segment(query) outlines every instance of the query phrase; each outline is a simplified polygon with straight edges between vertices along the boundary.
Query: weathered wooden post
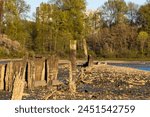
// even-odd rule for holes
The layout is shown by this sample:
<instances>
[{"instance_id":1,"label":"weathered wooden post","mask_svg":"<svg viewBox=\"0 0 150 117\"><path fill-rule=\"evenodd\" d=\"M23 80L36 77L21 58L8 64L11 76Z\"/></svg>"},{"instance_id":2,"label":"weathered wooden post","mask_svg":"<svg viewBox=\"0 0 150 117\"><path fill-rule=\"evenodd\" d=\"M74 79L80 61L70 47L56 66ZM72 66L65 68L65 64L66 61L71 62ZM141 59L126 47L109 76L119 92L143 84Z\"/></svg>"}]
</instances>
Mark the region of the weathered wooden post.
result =
<instances>
[{"instance_id":1,"label":"weathered wooden post","mask_svg":"<svg viewBox=\"0 0 150 117\"><path fill-rule=\"evenodd\" d=\"M57 86L61 84L61 82L57 79L58 71L58 61L59 59L57 55L53 55L47 59L47 83L48 87L51 86L53 86L57 88Z\"/></svg>"},{"instance_id":2,"label":"weathered wooden post","mask_svg":"<svg viewBox=\"0 0 150 117\"><path fill-rule=\"evenodd\" d=\"M70 68L69 72L70 70L69 83L69 88L71 93L75 93L76 91L76 83L75 85L76 81L76 49L77 41L75 40L70 40L70 58L71 64L70 63Z\"/></svg>"},{"instance_id":3,"label":"weathered wooden post","mask_svg":"<svg viewBox=\"0 0 150 117\"><path fill-rule=\"evenodd\" d=\"M4 79L5 69L5 65L0 65L0 90L4 90Z\"/></svg>"},{"instance_id":4,"label":"weathered wooden post","mask_svg":"<svg viewBox=\"0 0 150 117\"><path fill-rule=\"evenodd\" d=\"M35 85L34 83L35 87L42 86L46 86L46 82L45 78L46 80L45 76L45 72L46 74L45 69L45 57L38 57L40 58L35 58L34 62L35 64Z\"/></svg>"},{"instance_id":5,"label":"weathered wooden post","mask_svg":"<svg viewBox=\"0 0 150 117\"><path fill-rule=\"evenodd\" d=\"M6 91L10 91L11 92L12 91L13 81L13 64L14 63L11 62L7 63L6 68L5 82L5 89Z\"/></svg>"},{"instance_id":6,"label":"weathered wooden post","mask_svg":"<svg viewBox=\"0 0 150 117\"><path fill-rule=\"evenodd\" d=\"M13 90L12 96L11 100L21 100L23 95L24 88L24 84L25 84L24 80L22 79L21 78L18 73L15 79Z\"/></svg>"},{"instance_id":7,"label":"weathered wooden post","mask_svg":"<svg viewBox=\"0 0 150 117\"><path fill-rule=\"evenodd\" d=\"M11 92L13 88L13 63L11 61L9 64L9 92Z\"/></svg>"},{"instance_id":8,"label":"weathered wooden post","mask_svg":"<svg viewBox=\"0 0 150 117\"><path fill-rule=\"evenodd\" d=\"M12 97L11 100L21 100L23 95L25 84L25 75L26 65L26 61L22 61L19 63L17 63L19 67L19 68L20 69L16 68L15 79L13 87Z\"/></svg>"},{"instance_id":9,"label":"weathered wooden post","mask_svg":"<svg viewBox=\"0 0 150 117\"><path fill-rule=\"evenodd\" d=\"M27 83L28 89L33 90L34 89L35 75L35 66L33 60L28 60L27 67Z\"/></svg>"},{"instance_id":10,"label":"weathered wooden post","mask_svg":"<svg viewBox=\"0 0 150 117\"><path fill-rule=\"evenodd\" d=\"M94 66L93 65L93 57L90 55L88 55L88 67Z\"/></svg>"}]
</instances>

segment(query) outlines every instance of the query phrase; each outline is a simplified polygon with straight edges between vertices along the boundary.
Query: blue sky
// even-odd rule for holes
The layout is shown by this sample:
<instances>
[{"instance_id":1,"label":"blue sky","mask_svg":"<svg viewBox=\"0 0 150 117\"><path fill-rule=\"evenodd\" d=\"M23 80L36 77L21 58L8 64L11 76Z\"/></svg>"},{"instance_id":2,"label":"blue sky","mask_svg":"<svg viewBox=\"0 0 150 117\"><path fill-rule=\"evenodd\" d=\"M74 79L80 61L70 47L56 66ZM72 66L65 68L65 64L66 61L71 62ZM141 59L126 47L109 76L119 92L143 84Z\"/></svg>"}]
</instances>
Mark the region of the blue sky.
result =
<instances>
[{"instance_id":1,"label":"blue sky","mask_svg":"<svg viewBox=\"0 0 150 117\"><path fill-rule=\"evenodd\" d=\"M95 9L104 4L104 2L108 1L106 0L87 0L87 9ZM30 15L34 12L35 12L36 7L40 5L39 4L42 2L46 2L50 0L25 0L29 5L30 3L31 8ZM147 1L145 0L124 0L127 2L131 1L137 4L141 5L145 3Z\"/></svg>"}]
</instances>

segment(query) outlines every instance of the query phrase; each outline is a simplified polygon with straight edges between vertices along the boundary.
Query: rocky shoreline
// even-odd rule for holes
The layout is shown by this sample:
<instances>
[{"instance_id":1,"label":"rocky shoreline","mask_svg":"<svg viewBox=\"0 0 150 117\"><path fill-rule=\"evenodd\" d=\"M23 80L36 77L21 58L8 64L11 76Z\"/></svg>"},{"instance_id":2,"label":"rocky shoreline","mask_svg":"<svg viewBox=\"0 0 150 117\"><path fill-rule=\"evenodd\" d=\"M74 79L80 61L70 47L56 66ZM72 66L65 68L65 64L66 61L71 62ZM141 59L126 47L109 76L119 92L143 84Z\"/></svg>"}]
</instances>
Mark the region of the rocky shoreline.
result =
<instances>
[{"instance_id":1,"label":"rocky shoreline","mask_svg":"<svg viewBox=\"0 0 150 117\"><path fill-rule=\"evenodd\" d=\"M77 93L73 94L70 94L68 90L68 76L69 76L68 72L68 68L67 64L64 63L59 65L59 70L58 79L63 82L63 85L62 85L58 87L58 91L53 91L55 90L45 87L40 87L35 89L31 91L25 91L26 95L22 99L29 100L33 100L38 99L42 100L46 99L55 100L80 100L92 100L90 99L99 100L143 100L150 99L150 72L146 71L139 70L131 68L113 66L100 64L101 65L95 65L92 67L84 69L80 67L78 67L77 73ZM0 92L0 94L4 94L0 96L0 99L9 99L10 93L6 92ZM6 97L3 95L7 95Z\"/></svg>"}]
</instances>

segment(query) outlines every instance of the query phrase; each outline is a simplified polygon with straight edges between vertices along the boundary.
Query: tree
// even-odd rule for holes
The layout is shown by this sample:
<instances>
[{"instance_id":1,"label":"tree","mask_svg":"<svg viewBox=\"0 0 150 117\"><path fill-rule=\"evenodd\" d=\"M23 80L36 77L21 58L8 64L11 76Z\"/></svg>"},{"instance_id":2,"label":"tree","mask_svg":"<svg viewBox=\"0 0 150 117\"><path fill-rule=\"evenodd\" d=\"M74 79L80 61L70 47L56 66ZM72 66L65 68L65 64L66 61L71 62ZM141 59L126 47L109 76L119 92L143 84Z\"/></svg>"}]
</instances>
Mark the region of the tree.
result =
<instances>
[{"instance_id":1,"label":"tree","mask_svg":"<svg viewBox=\"0 0 150 117\"><path fill-rule=\"evenodd\" d=\"M66 11L67 17L68 26L67 26L69 31L73 37L74 40L80 40L81 38L81 34L82 36L84 25L83 27L84 18L85 6L85 0L63 0L63 2L62 11L63 9L65 13Z\"/></svg>"},{"instance_id":2,"label":"tree","mask_svg":"<svg viewBox=\"0 0 150 117\"><path fill-rule=\"evenodd\" d=\"M129 2L128 5L128 10L127 15L129 22L131 25L135 25L137 23L138 13L139 6L136 4L132 2Z\"/></svg>"},{"instance_id":3,"label":"tree","mask_svg":"<svg viewBox=\"0 0 150 117\"><path fill-rule=\"evenodd\" d=\"M10 37L11 39L19 41L24 48L25 48L26 39L29 38L30 38L29 35L26 30L25 25L23 21L24 19L25 21L25 16L28 10L29 10L29 6L26 4L24 0L8 0L6 1L5 2L4 19L4 24L5 28L4 29L4 33Z\"/></svg>"},{"instance_id":4,"label":"tree","mask_svg":"<svg viewBox=\"0 0 150 117\"><path fill-rule=\"evenodd\" d=\"M147 32L143 31L141 31L138 36L138 39L140 43L140 47L142 55L144 54L144 48L146 41L147 40L149 36Z\"/></svg>"},{"instance_id":5,"label":"tree","mask_svg":"<svg viewBox=\"0 0 150 117\"><path fill-rule=\"evenodd\" d=\"M37 11L36 20L37 31L36 46L39 53L39 51L44 52L56 52L62 55L63 53L63 51L68 52L69 46L69 40L80 40L83 38L84 32L85 18L84 20L85 5L85 1L83 0L52 0L48 3L42 3L38 9Z\"/></svg>"},{"instance_id":6,"label":"tree","mask_svg":"<svg viewBox=\"0 0 150 117\"><path fill-rule=\"evenodd\" d=\"M150 32L150 3L148 3L140 7L139 12L138 10L139 16L138 21L139 19L139 25L143 27L141 27L142 29L143 30L144 30L148 32L149 34Z\"/></svg>"},{"instance_id":7,"label":"tree","mask_svg":"<svg viewBox=\"0 0 150 117\"><path fill-rule=\"evenodd\" d=\"M105 2L101 9L102 9L102 16L104 20L105 21L106 21L108 26L113 26L111 25L125 22L126 18L125 15L127 12L127 6L124 0L107 0L109 1Z\"/></svg>"},{"instance_id":8,"label":"tree","mask_svg":"<svg viewBox=\"0 0 150 117\"><path fill-rule=\"evenodd\" d=\"M2 32L2 26L3 14L3 2L4 4L3 0L0 0L0 35Z\"/></svg>"},{"instance_id":9,"label":"tree","mask_svg":"<svg viewBox=\"0 0 150 117\"><path fill-rule=\"evenodd\" d=\"M48 48L50 48L50 45L49 45L51 37L52 33L52 27L53 29L52 24L52 5L50 5L46 3L42 3L41 2L40 7L37 8L36 15L36 25L37 33L37 37L35 41L36 45L36 50L45 53L43 52L48 51Z\"/></svg>"}]
</instances>

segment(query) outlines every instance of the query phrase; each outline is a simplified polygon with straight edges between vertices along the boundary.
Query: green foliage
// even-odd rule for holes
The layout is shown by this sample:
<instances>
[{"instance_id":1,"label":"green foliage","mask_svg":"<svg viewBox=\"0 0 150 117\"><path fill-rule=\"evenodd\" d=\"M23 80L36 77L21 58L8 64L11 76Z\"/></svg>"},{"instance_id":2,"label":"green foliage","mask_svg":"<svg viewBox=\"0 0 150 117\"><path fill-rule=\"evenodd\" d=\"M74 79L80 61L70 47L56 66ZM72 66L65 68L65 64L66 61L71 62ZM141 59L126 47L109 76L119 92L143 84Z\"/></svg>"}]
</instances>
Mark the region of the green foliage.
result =
<instances>
[{"instance_id":1,"label":"green foliage","mask_svg":"<svg viewBox=\"0 0 150 117\"><path fill-rule=\"evenodd\" d=\"M138 36L138 38L140 41L144 41L145 42L148 38L149 36L147 32L143 31L141 31Z\"/></svg>"},{"instance_id":2,"label":"green foliage","mask_svg":"<svg viewBox=\"0 0 150 117\"><path fill-rule=\"evenodd\" d=\"M0 47L0 58L22 58L25 54L25 52L23 51L16 51L10 50L4 47Z\"/></svg>"},{"instance_id":3,"label":"green foliage","mask_svg":"<svg viewBox=\"0 0 150 117\"><path fill-rule=\"evenodd\" d=\"M128 5L128 10L127 15L129 23L129 24L133 26L134 25L136 25L138 17L138 12L139 6L136 4L132 2L129 2Z\"/></svg>"},{"instance_id":4,"label":"green foliage","mask_svg":"<svg viewBox=\"0 0 150 117\"><path fill-rule=\"evenodd\" d=\"M27 12L29 8L28 4L27 6L24 0L8 0L6 1L5 2L4 21L3 19L4 23L2 24L5 24L4 33L9 36L12 40L16 40L21 43L21 44L25 49L25 44L28 38L29 38L29 34L27 33L25 23L24 24L23 19L24 17L26 12Z\"/></svg>"},{"instance_id":5,"label":"green foliage","mask_svg":"<svg viewBox=\"0 0 150 117\"><path fill-rule=\"evenodd\" d=\"M86 0L51 0L47 3L41 3L36 12L36 21L30 21L26 20L28 11L30 7L26 4L25 0L7 0L4 4L0 0L0 31L7 35L13 40L15 40L19 42L23 50L21 51L15 52L11 50L7 50L6 48L0 47L0 56L19 57L24 56L27 52L29 57L35 56L35 54L44 55L55 53L64 58L67 58L69 54L69 44L70 40L77 40L77 56L81 58L85 58L84 54L83 39L85 39L88 43L88 53L94 57L113 58L131 58L150 57L150 35L149 37L150 29L150 5L149 1L144 5L140 7L134 3L130 2L128 4L123 0L109 0L104 3L104 5L95 11L86 12ZM3 10L3 4L5 7Z\"/></svg>"},{"instance_id":6,"label":"green foliage","mask_svg":"<svg viewBox=\"0 0 150 117\"><path fill-rule=\"evenodd\" d=\"M140 7L139 12L139 20L138 18L140 25L142 25L142 29L148 32L149 34L150 32L150 4L148 1L148 3Z\"/></svg>"},{"instance_id":7,"label":"green foliage","mask_svg":"<svg viewBox=\"0 0 150 117\"><path fill-rule=\"evenodd\" d=\"M138 36L138 39L140 43L140 49L143 56L144 53L144 47L149 36L147 32L143 31L141 31Z\"/></svg>"},{"instance_id":8,"label":"green foliage","mask_svg":"<svg viewBox=\"0 0 150 117\"><path fill-rule=\"evenodd\" d=\"M77 40L81 40L83 36L84 15L85 5L85 1L83 0L67 0L58 1L60 0L56 0L52 2L54 3L53 4L43 3L37 8L36 19L36 25L37 35L35 39L35 48L36 52L43 53L47 53L47 52L51 53L52 52L56 52L61 55L64 56L69 52L69 40L73 40L73 39Z\"/></svg>"},{"instance_id":9,"label":"green foliage","mask_svg":"<svg viewBox=\"0 0 150 117\"><path fill-rule=\"evenodd\" d=\"M128 7L127 6L124 0L108 0L107 3L106 1L102 7L102 16L105 21L106 19L106 21L109 27L110 26L113 24L124 23L126 18L125 15L127 12Z\"/></svg>"},{"instance_id":10,"label":"green foliage","mask_svg":"<svg viewBox=\"0 0 150 117\"><path fill-rule=\"evenodd\" d=\"M10 52L9 51L9 50L3 47L0 47L0 57L7 56L8 56Z\"/></svg>"}]
</instances>

